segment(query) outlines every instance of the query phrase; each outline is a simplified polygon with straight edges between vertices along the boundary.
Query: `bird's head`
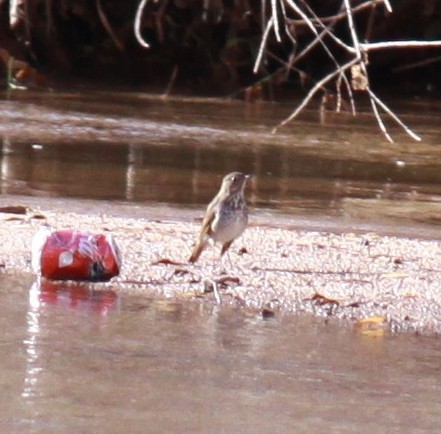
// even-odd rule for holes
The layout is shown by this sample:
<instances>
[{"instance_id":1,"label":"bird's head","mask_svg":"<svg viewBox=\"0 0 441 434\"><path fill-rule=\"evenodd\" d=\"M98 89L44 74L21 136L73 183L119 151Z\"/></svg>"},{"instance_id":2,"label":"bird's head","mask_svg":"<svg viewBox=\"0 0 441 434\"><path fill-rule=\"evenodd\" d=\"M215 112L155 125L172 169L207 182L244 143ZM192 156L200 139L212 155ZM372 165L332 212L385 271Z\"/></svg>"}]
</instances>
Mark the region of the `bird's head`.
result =
<instances>
[{"instance_id":1,"label":"bird's head","mask_svg":"<svg viewBox=\"0 0 441 434\"><path fill-rule=\"evenodd\" d=\"M233 193L243 191L245 187L247 179L251 176L238 172L232 172L227 175L223 178L222 187L221 187L223 191L230 194Z\"/></svg>"}]
</instances>

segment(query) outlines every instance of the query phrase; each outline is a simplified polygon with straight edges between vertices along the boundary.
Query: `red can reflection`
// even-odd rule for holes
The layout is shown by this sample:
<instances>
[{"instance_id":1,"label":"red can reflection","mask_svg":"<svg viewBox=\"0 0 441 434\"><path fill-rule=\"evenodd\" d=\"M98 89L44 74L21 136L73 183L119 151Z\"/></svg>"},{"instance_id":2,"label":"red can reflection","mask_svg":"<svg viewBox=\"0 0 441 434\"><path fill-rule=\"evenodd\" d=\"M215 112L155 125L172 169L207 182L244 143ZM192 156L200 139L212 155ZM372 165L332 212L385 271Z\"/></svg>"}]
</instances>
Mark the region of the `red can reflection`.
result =
<instances>
[{"instance_id":1,"label":"red can reflection","mask_svg":"<svg viewBox=\"0 0 441 434\"><path fill-rule=\"evenodd\" d=\"M116 292L108 289L97 290L92 288L87 284L80 284L73 282L57 282L41 279L33 284L31 290L40 305L49 304L68 307L77 310L81 313L97 313L101 316L105 316L116 309L118 304L118 296Z\"/></svg>"}]
</instances>

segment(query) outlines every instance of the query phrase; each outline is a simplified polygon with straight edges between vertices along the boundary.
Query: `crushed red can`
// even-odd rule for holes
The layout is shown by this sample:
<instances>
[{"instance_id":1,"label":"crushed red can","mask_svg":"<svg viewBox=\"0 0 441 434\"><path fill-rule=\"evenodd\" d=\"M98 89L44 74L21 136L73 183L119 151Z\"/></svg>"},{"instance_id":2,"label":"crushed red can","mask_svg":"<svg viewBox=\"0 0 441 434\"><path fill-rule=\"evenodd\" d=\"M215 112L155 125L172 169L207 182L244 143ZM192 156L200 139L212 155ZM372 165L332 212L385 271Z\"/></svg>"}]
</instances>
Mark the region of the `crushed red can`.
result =
<instances>
[{"instance_id":1,"label":"crushed red can","mask_svg":"<svg viewBox=\"0 0 441 434\"><path fill-rule=\"evenodd\" d=\"M32 267L34 271L45 278L53 280L100 281L107 281L119 274L121 263L120 251L112 235L108 234L97 234L75 230L53 230L44 226L34 237L32 244Z\"/></svg>"}]
</instances>

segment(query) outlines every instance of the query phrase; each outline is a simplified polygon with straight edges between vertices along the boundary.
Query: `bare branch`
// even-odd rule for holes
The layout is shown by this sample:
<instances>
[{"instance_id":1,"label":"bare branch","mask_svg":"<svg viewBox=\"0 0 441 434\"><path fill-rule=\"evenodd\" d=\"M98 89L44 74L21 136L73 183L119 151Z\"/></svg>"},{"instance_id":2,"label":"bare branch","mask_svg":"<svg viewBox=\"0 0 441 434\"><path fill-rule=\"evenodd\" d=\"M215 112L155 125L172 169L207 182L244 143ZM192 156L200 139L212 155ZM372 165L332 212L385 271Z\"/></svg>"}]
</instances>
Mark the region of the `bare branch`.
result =
<instances>
[{"instance_id":1,"label":"bare branch","mask_svg":"<svg viewBox=\"0 0 441 434\"><path fill-rule=\"evenodd\" d=\"M380 49L395 48L420 48L437 47L441 47L441 40L429 41L421 41L410 40L406 41L392 41L380 42L362 43L358 44L363 51L371 51Z\"/></svg>"},{"instance_id":2,"label":"bare branch","mask_svg":"<svg viewBox=\"0 0 441 434\"><path fill-rule=\"evenodd\" d=\"M349 28L351 33L351 37L353 41L354 47L356 51L357 55L358 58L361 59L361 55L360 46L356 32L351 11L351 6L350 8L349 0L344 0L344 4L346 9L347 16Z\"/></svg>"},{"instance_id":3,"label":"bare branch","mask_svg":"<svg viewBox=\"0 0 441 434\"><path fill-rule=\"evenodd\" d=\"M298 6L295 2L294 0L286 0L286 1L291 8L301 17L303 22L307 25L316 36L318 36L318 33L314 25L310 19L308 17Z\"/></svg>"},{"instance_id":4,"label":"bare branch","mask_svg":"<svg viewBox=\"0 0 441 434\"><path fill-rule=\"evenodd\" d=\"M318 82L316 84L309 92L302 102L297 108L291 115L276 126L272 131L273 134L276 133L279 128L285 125L296 117L301 111L309 102L316 93L328 82L334 78L337 74L343 73L347 70L352 66L358 62L358 59L354 59L352 60L335 71L332 72Z\"/></svg>"},{"instance_id":5,"label":"bare branch","mask_svg":"<svg viewBox=\"0 0 441 434\"><path fill-rule=\"evenodd\" d=\"M322 17L318 17L311 20L314 23L324 23L336 21L346 18L346 12L342 11L332 16ZM366 2L356 6L352 8L352 13L354 14L370 8L372 7L372 0L367 0ZM295 25L306 25L306 22L302 19L291 19L289 22Z\"/></svg>"},{"instance_id":6,"label":"bare branch","mask_svg":"<svg viewBox=\"0 0 441 434\"><path fill-rule=\"evenodd\" d=\"M387 141L394 142L387 129L379 111L379 107L398 124L412 138L418 141L422 139L402 122L371 90L367 68L368 60L367 55L368 51L387 48L406 48L441 47L441 41L397 41L370 43L361 43L356 30L353 15L355 10L359 11L368 7L374 8L380 1L390 13L391 9L389 0L374 1L368 1L352 9L349 0L342 0L343 11L332 17L325 19L330 21L329 27L324 25L324 18L320 19L304 0L302 1L307 13L300 9L295 0L285 0L294 12L300 16L303 24L310 28L315 36L313 40L289 65L291 69L293 63L306 54L314 46L320 43L335 65L335 69L314 85L303 100L290 116L277 125L271 132L275 133L278 129L297 117L319 90L325 87L325 85L336 78L337 105L335 110L340 111L342 102L341 91L342 82L346 87L350 101L353 115L355 115L355 104L353 96L353 90L363 91L368 94L374 116L380 129ZM351 55L351 60L340 66L329 48L323 40L324 36L329 36L335 42L346 49ZM352 46L347 45L333 34L332 29L337 19L346 18L351 36ZM259 63L264 49L270 28L273 23L269 22L265 31L258 57ZM351 68L352 77L350 85L346 74ZM322 30L319 34L315 26L320 26ZM320 108L324 110L324 99ZM300 20L291 20L290 23L296 22Z\"/></svg>"},{"instance_id":7,"label":"bare branch","mask_svg":"<svg viewBox=\"0 0 441 434\"><path fill-rule=\"evenodd\" d=\"M335 43L351 53L353 53L354 49L345 43L333 33L332 29L335 24L337 20L333 21L327 26L320 22L320 20L314 12L304 0L302 0L303 3L308 10L312 17L312 20L318 24L323 30L317 36L296 58L296 62L301 58L305 56L313 47L319 43L323 46L325 50L333 61L336 63L334 57L326 45L323 41L324 36L326 35L333 39Z\"/></svg>"},{"instance_id":8,"label":"bare branch","mask_svg":"<svg viewBox=\"0 0 441 434\"><path fill-rule=\"evenodd\" d=\"M370 90L369 89L369 94L372 99L390 116L395 120L395 122L403 128L407 134L417 141L422 141L421 137L416 134L408 127L388 108L386 104L385 104Z\"/></svg>"}]
</instances>

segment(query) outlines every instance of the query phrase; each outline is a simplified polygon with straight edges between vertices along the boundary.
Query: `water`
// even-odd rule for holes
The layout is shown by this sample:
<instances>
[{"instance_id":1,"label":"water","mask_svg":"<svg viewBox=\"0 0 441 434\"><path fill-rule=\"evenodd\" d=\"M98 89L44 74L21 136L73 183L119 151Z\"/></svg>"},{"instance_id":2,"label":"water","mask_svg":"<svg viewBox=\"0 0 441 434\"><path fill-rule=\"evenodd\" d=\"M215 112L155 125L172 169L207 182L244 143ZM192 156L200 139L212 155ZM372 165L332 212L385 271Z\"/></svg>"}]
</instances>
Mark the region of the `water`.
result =
<instances>
[{"instance_id":1,"label":"water","mask_svg":"<svg viewBox=\"0 0 441 434\"><path fill-rule=\"evenodd\" d=\"M4 432L202 432L206 433L329 432L437 432L441 423L439 368L440 349L437 338L400 334L368 334L341 323L300 316L280 316L264 319L259 312L198 302L180 302L123 295L112 284L98 291L94 285L37 285L32 276L0 274L0 382L3 392L0 398L0 426ZM234 169L254 174L247 191L254 213L277 225L301 224L304 228L347 229L353 220L395 233L433 237L438 233L441 192L439 106L416 102L402 108L404 119L424 136L425 142L416 144L397 132L397 144L387 144L376 130L373 120L364 114L356 120L329 117L327 125L319 127L312 111L274 136L268 131L292 109L287 105L245 105L233 102L160 100L137 94L34 94L26 92L0 102L1 193L11 195L12 203L20 203L20 195L35 196L34 203L44 205L46 197L58 198L58 207L98 208L120 213L124 202L163 207L161 218L187 218L188 212L199 212L216 190L223 174Z\"/></svg>"},{"instance_id":2,"label":"water","mask_svg":"<svg viewBox=\"0 0 441 434\"><path fill-rule=\"evenodd\" d=\"M3 432L97 432L117 433L123 431L134 433L151 432L258 433L277 432L410 432L437 431L441 422L441 386L439 380L439 341L435 338L400 335L369 336L342 325L301 317L277 317L265 319L255 312L226 307L220 309L195 302L181 302L119 296L110 289L100 293L85 287L40 288L29 279L16 279L12 284L1 276L0 295L0 324L3 331L0 348L0 376L3 392L0 398L1 427Z\"/></svg>"},{"instance_id":3,"label":"water","mask_svg":"<svg viewBox=\"0 0 441 434\"><path fill-rule=\"evenodd\" d=\"M423 143L414 142L394 129L396 144L388 144L378 131L372 118L362 114L358 118L330 116L327 124L319 126L314 111L307 112L303 119L292 123L275 135L270 134L271 128L288 114L293 105L256 104L250 105L234 102L153 99L140 94L51 94L13 93L13 99L0 101L0 134L2 138L1 177L1 193L127 201L185 207L205 205L215 192L222 176L233 169L253 174L249 187L249 201L254 207L279 211L291 215L314 217L352 217L364 220L396 218L403 223L418 221L428 223L436 221L441 210L441 176L438 122L440 106L415 102L411 107L400 105L403 119L424 137Z\"/></svg>"}]
</instances>

